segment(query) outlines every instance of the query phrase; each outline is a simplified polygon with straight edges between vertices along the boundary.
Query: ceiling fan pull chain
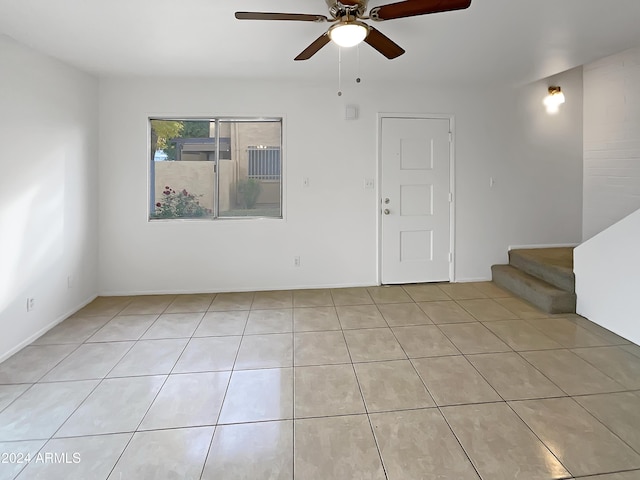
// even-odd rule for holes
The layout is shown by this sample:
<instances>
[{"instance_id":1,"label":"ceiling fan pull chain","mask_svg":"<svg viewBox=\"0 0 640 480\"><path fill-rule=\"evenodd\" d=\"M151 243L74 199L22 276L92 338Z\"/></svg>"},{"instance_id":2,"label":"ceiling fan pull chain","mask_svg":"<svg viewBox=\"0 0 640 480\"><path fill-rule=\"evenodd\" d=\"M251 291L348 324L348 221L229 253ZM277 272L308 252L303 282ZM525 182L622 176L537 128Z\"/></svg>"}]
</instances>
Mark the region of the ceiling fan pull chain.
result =
<instances>
[{"instance_id":1,"label":"ceiling fan pull chain","mask_svg":"<svg viewBox=\"0 0 640 480\"><path fill-rule=\"evenodd\" d=\"M360 45L357 45L356 49L357 53L357 73L356 82L357 84L361 83L360 68Z\"/></svg>"},{"instance_id":2,"label":"ceiling fan pull chain","mask_svg":"<svg viewBox=\"0 0 640 480\"><path fill-rule=\"evenodd\" d=\"M342 96L341 83L342 62L342 48L338 46L338 96Z\"/></svg>"}]
</instances>

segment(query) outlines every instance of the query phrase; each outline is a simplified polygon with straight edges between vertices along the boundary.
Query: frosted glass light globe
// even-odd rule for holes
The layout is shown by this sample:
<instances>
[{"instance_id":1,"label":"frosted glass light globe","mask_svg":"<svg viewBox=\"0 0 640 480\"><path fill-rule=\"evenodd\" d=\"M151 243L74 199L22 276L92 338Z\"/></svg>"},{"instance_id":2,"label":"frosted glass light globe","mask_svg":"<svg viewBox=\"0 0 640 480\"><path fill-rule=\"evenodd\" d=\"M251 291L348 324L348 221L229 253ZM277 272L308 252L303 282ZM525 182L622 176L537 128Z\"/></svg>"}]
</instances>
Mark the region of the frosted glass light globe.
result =
<instances>
[{"instance_id":1,"label":"frosted glass light globe","mask_svg":"<svg viewBox=\"0 0 640 480\"><path fill-rule=\"evenodd\" d=\"M543 102L545 106L548 113L553 114L558 113L561 104L565 103L565 98L564 94L559 87L549 87L549 94L544 98Z\"/></svg>"},{"instance_id":2,"label":"frosted glass light globe","mask_svg":"<svg viewBox=\"0 0 640 480\"><path fill-rule=\"evenodd\" d=\"M367 37L369 30L366 25L360 22L350 22L348 23L342 23L331 27L328 33L331 40L341 47L352 47L357 45L363 41Z\"/></svg>"}]
</instances>

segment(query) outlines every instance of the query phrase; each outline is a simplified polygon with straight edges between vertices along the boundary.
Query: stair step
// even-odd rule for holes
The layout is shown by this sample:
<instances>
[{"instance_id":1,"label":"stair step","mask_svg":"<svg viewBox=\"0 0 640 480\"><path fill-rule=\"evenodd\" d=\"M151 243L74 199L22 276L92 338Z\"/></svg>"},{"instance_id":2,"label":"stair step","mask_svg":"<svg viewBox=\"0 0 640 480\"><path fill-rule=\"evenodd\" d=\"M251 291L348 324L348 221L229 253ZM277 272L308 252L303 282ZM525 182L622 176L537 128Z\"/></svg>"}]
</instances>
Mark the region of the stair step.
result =
<instances>
[{"instance_id":1,"label":"stair step","mask_svg":"<svg viewBox=\"0 0 640 480\"><path fill-rule=\"evenodd\" d=\"M493 281L498 285L526 300L545 312L550 313L575 313L576 301L576 297L575 293L565 291L538 278L522 271L510 265L493 265L492 272Z\"/></svg>"},{"instance_id":2,"label":"stair step","mask_svg":"<svg viewBox=\"0 0 640 480\"><path fill-rule=\"evenodd\" d=\"M543 249L517 249L509 251L509 264L560 289L564 290L571 293L575 293L575 276L573 272L573 248L545 248Z\"/></svg>"}]
</instances>

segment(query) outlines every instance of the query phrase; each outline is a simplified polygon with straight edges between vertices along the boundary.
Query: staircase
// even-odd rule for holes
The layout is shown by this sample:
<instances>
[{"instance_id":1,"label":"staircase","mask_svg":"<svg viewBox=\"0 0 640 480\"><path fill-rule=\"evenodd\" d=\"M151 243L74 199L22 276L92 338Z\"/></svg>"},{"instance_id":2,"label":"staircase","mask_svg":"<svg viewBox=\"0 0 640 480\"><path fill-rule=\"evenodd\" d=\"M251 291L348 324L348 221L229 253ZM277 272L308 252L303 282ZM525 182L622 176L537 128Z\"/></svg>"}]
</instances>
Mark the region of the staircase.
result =
<instances>
[{"instance_id":1,"label":"staircase","mask_svg":"<svg viewBox=\"0 0 640 480\"><path fill-rule=\"evenodd\" d=\"M531 303L547 313L575 313L576 306L575 279L573 271L573 248L544 248L542 249L517 249L509 251L509 265L492 265L492 277L494 282L500 286Z\"/></svg>"}]
</instances>

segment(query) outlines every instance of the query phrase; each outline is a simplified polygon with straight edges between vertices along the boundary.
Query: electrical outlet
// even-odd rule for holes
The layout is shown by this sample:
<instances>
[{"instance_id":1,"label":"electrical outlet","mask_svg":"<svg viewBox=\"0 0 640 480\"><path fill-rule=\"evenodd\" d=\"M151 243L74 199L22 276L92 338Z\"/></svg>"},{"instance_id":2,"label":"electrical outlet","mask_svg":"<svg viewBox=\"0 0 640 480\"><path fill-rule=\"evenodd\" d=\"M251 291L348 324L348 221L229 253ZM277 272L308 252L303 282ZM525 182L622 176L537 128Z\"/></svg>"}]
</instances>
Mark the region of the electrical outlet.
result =
<instances>
[{"instance_id":1,"label":"electrical outlet","mask_svg":"<svg viewBox=\"0 0 640 480\"><path fill-rule=\"evenodd\" d=\"M310 185L310 181L309 177L304 177L303 180L303 187L309 187Z\"/></svg>"},{"instance_id":2,"label":"electrical outlet","mask_svg":"<svg viewBox=\"0 0 640 480\"><path fill-rule=\"evenodd\" d=\"M364 188L367 189L374 189L375 187L375 180L371 178L366 178L364 181Z\"/></svg>"},{"instance_id":3,"label":"electrical outlet","mask_svg":"<svg viewBox=\"0 0 640 480\"><path fill-rule=\"evenodd\" d=\"M301 265L300 257L299 256L295 256L294 259L294 266L296 267L300 267Z\"/></svg>"},{"instance_id":4,"label":"electrical outlet","mask_svg":"<svg viewBox=\"0 0 640 480\"><path fill-rule=\"evenodd\" d=\"M35 299L33 298L27 298L26 306L27 312L34 310L35 306Z\"/></svg>"}]
</instances>

